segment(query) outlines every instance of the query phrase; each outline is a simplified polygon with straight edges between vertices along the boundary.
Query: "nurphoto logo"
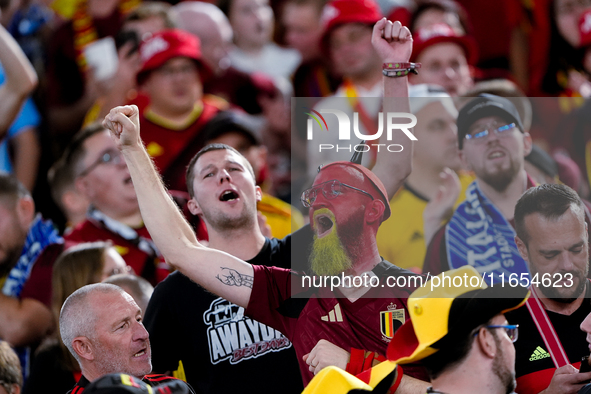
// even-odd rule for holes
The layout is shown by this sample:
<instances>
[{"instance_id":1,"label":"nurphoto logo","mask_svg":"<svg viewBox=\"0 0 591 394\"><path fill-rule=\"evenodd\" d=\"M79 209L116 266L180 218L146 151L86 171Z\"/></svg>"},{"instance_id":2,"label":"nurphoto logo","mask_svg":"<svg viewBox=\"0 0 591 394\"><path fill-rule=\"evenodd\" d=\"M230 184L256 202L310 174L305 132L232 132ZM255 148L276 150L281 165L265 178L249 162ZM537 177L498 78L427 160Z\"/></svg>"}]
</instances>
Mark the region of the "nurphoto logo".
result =
<instances>
[{"instance_id":1,"label":"nurphoto logo","mask_svg":"<svg viewBox=\"0 0 591 394\"><path fill-rule=\"evenodd\" d=\"M320 132L327 133L334 133L334 130L329 130L328 123L323 115L335 115L338 123L338 141L350 141L352 135L351 130L353 130L355 137L364 142L359 144L347 144L340 143L334 144L322 143L318 145L319 152L330 150L356 152L366 152L375 147L378 152L382 149L386 149L390 152L402 152L403 146L399 144L395 144L377 143L384 131L384 118L386 118L386 137L387 141L392 141L393 133L401 131L412 141L416 141L418 139L408 130L417 124L417 117L411 113L391 112L386 113L384 117L382 111L378 115L378 122L377 129L374 134L364 134L360 131L359 122L360 117L358 112L353 112L353 121L351 122L349 115L341 110L333 109L320 109L319 111L304 107L305 111L304 113L310 117L307 120L307 140L311 142L314 138L314 123L317 123L320 128ZM398 123L402 119L408 119L407 123ZM369 133L373 130L366 130ZM371 141L377 141L372 144Z\"/></svg>"}]
</instances>

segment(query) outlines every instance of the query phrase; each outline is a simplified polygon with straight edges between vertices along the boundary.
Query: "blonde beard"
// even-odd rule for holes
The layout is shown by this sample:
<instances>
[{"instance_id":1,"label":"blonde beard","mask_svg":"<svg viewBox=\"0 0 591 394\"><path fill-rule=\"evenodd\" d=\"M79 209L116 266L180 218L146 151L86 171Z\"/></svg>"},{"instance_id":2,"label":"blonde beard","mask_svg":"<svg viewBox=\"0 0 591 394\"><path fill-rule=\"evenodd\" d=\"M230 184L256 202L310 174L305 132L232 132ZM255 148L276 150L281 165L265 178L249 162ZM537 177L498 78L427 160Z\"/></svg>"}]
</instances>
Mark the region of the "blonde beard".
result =
<instances>
[{"instance_id":1,"label":"blonde beard","mask_svg":"<svg viewBox=\"0 0 591 394\"><path fill-rule=\"evenodd\" d=\"M346 251L337 234L337 229L334 215L327 209L322 209L314 213L314 218L319 214L324 214L331 217L333 224L332 232L321 238L314 234L314 241L311 254L309 259L310 263L310 267L316 275L323 276L337 275L344 272L352 267L352 261Z\"/></svg>"}]
</instances>

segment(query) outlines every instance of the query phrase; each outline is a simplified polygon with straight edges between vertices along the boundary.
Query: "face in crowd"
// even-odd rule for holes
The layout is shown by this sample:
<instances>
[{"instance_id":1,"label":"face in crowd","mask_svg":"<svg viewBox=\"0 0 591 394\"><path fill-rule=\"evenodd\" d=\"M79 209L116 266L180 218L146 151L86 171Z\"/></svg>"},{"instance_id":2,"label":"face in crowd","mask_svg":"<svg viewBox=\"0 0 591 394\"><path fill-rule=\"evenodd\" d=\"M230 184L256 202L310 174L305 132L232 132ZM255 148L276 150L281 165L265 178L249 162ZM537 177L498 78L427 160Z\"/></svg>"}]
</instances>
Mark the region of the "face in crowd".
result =
<instances>
[{"instance_id":1,"label":"face in crowd","mask_svg":"<svg viewBox=\"0 0 591 394\"><path fill-rule=\"evenodd\" d=\"M76 185L83 193L98 209L111 211L116 210L122 213L134 212L138 209L136 193L125 160L117 148L108 131L104 130L93 135L83 142L85 154L77 170Z\"/></svg>"},{"instance_id":2,"label":"face in crowd","mask_svg":"<svg viewBox=\"0 0 591 394\"><path fill-rule=\"evenodd\" d=\"M461 170L461 162L457 142L457 128L456 124L457 112L450 99L442 98L440 101L429 103L416 112L418 122L414 129L414 133L418 140L414 145L413 150L413 156L421 166L439 171L446 167L456 171Z\"/></svg>"},{"instance_id":3,"label":"face in crowd","mask_svg":"<svg viewBox=\"0 0 591 394\"><path fill-rule=\"evenodd\" d=\"M417 84L424 83L438 85L444 88L450 96L458 96L466 93L473 85L473 81L465 52L461 46L452 42L441 42L443 43L434 44L424 49L417 58L422 65L418 75L412 75L411 80L413 84Z\"/></svg>"},{"instance_id":4,"label":"face in crowd","mask_svg":"<svg viewBox=\"0 0 591 394\"><path fill-rule=\"evenodd\" d=\"M148 333L142 323L142 312L131 296L124 292L112 291L107 293L95 292L89 295L89 306L92 310L95 323L93 333L87 337L75 338L86 344L85 348L89 350L84 354L91 359L97 374L101 376L109 373L122 372L141 378L152 371L151 358L151 351Z\"/></svg>"},{"instance_id":5,"label":"face in crowd","mask_svg":"<svg viewBox=\"0 0 591 394\"><path fill-rule=\"evenodd\" d=\"M337 164L329 166L321 170L314 181L312 188L304 192L302 199L305 205L309 207L310 222L315 234L313 247L310 259L310 267L317 275L335 275L345 271L352 267L354 261L366 253L365 238L365 231L369 223L380 223L383 215L383 209L373 212L374 188L371 183L362 172L351 166Z\"/></svg>"},{"instance_id":6,"label":"face in crowd","mask_svg":"<svg viewBox=\"0 0 591 394\"><path fill-rule=\"evenodd\" d=\"M193 185L193 197L189 202L189 208L194 215L202 215L208 226L220 231L231 230L238 228L251 226L256 219L256 204L262 197L261 189L256 186L252 169L244 157L234 151L225 149L205 152L196 162L194 166Z\"/></svg>"},{"instance_id":7,"label":"face in crowd","mask_svg":"<svg viewBox=\"0 0 591 394\"><path fill-rule=\"evenodd\" d=\"M460 154L466 168L474 172L478 178L499 192L503 192L515 178L524 167L524 157L531 151L532 143L531 138L528 133L522 133L516 125L508 122L497 116L489 116L478 120L470 127L468 133L471 139L465 139Z\"/></svg>"},{"instance_id":8,"label":"face in crowd","mask_svg":"<svg viewBox=\"0 0 591 394\"><path fill-rule=\"evenodd\" d=\"M527 261L531 271L532 277L537 274L542 286L540 290L544 296L561 303L570 303L577 299L586 289L589 256L587 227L583 209L572 204L566 212L557 218L548 218L539 213L535 213L525 216L524 222L527 233L527 240L516 239L520 254ZM551 283L542 280L543 276L551 278Z\"/></svg>"}]
</instances>

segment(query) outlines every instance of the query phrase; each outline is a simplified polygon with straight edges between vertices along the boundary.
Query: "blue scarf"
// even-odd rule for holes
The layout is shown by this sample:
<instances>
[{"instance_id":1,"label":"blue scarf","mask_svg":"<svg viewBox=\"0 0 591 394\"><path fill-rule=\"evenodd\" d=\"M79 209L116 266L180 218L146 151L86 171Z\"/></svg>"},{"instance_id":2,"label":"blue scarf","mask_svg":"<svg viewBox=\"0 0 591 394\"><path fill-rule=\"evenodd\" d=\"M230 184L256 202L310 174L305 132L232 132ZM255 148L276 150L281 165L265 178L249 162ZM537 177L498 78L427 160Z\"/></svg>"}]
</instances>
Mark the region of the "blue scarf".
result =
<instances>
[{"instance_id":1,"label":"blue scarf","mask_svg":"<svg viewBox=\"0 0 591 394\"><path fill-rule=\"evenodd\" d=\"M29 277L36 260L48 244L61 243L62 239L50 220L44 222L39 213L34 220L28 233L23 249L22 253L16 265L10 272L6 280L2 289L2 294L12 297L18 298L25 284Z\"/></svg>"},{"instance_id":2,"label":"blue scarf","mask_svg":"<svg viewBox=\"0 0 591 394\"><path fill-rule=\"evenodd\" d=\"M446 228L445 237L448 261L451 270L468 264L473 266L481 273L488 284L509 280L509 275L514 273L517 280L522 280L521 274L524 273L529 282L530 277L527 265L520 255L514 240L515 232L513 228L499 211L486 197L479 188L475 180L466 191L466 200L458 206Z\"/></svg>"},{"instance_id":3,"label":"blue scarf","mask_svg":"<svg viewBox=\"0 0 591 394\"><path fill-rule=\"evenodd\" d=\"M28 232L22 253L14 268L10 271L2 289L2 293L7 296L18 298L20 295L27 280L28 280L34 265L41 252L50 244L59 243L64 242L51 221L43 221L39 213L34 220ZM30 347L17 347L15 350L21 362L22 371L24 380L28 377L30 366ZM51 281L51 278L46 279Z\"/></svg>"}]
</instances>

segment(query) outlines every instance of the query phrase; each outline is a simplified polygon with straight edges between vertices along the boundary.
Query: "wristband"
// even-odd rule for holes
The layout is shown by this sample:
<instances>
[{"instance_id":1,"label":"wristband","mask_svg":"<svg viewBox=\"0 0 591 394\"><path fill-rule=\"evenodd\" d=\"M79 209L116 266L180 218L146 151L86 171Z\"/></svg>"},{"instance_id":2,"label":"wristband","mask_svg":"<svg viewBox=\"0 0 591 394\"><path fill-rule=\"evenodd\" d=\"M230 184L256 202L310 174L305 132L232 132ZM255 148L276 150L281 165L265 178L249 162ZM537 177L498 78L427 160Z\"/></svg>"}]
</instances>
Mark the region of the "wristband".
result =
<instances>
[{"instance_id":1,"label":"wristband","mask_svg":"<svg viewBox=\"0 0 591 394\"><path fill-rule=\"evenodd\" d=\"M389 63L383 63L383 75L389 77L401 77L406 76L410 73L418 74L417 69L421 67L421 63L397 62L393 62Z\"/></svg>"}]
</instances>

